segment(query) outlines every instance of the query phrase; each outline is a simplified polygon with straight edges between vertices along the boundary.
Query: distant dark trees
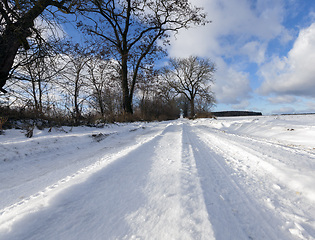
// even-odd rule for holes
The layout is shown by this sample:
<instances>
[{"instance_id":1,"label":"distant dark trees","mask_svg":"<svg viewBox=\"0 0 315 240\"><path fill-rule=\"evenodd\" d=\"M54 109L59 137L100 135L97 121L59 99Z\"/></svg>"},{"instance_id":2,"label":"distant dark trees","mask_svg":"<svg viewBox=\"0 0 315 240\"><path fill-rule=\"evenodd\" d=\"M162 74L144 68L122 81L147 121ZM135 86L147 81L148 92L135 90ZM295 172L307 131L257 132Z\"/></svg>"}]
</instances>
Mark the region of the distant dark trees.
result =
<instances>
[{"instance_id":1,"label":"distant dark trees","mask_svg":"<svg viewBox=\"0 0 315 240\"><path fill-rule=\"evenodd\" d=\"M217 117L224 117L241 116L260 116L263 114L260 112L244 111L222 111L218 112L212 112L213 115Z\"/></svg>"}]
</instances>

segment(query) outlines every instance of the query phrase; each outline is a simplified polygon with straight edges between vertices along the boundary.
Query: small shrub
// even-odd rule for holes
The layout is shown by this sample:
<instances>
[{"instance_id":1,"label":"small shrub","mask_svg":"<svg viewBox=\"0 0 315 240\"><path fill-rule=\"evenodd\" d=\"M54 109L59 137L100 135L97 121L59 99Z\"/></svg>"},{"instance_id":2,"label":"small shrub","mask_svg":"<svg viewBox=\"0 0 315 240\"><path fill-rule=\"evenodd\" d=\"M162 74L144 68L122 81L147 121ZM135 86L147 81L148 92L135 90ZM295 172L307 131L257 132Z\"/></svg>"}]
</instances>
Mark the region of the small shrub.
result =
<instances>
[{"instance_id":1,"label":"small shrub","mask_svg":"<svg viewBox=\"0 0 315 240\"><path fill-rule=\"evenodd\" d=\"M100 133L96 134L93 134L91 135L94 140L98 142L102 141L103 140L108 136L112 135L113 133L106 134Z\"/></svg>"},{"instance_id":2,"label":"small shrub","mask_svg":"<svg viewBox=\"0 0 315 240\"><path fill-rule=\"evenodd\" d=\"M5 125L3 124L7 122L8 118L6 117L0 117L0 135L4 134L4 133L2 126Z\"/></svg>"},{"instance_id":3,"label":"small shrub","mask_svg":"<svg viewBox=\"0 0 315 240\"><path fill-rule=\"evenodd\" d=\"M27 138L31 138L33 135L33 133L35 126L30 126L32 127L29 127L26 131L25 135Z\"/></svg>"},{"instance_id":4,"label":"small shrub","mask_svg":"<svg viewBox=\"0 0 315 240\"><path fill-rule=\"evenodd\" d=\"M194 119L197 118L212 118L216 119L217 118L213 115L212 114L211 112L203 112L201 113L197 113L194 118Z\"/></svg>"},{"instance_id":5,"label":"small shrub","mask_svg":"<svg viewBox=\"0 0 315 240\"><path fill-rule=\"evenodd\" d=\"M116 122L132 122L141 121L142 119L137 113L131 114L127 114L123 113L123 114L118 115L114 118Z\"/></svg>"}]
</instances>

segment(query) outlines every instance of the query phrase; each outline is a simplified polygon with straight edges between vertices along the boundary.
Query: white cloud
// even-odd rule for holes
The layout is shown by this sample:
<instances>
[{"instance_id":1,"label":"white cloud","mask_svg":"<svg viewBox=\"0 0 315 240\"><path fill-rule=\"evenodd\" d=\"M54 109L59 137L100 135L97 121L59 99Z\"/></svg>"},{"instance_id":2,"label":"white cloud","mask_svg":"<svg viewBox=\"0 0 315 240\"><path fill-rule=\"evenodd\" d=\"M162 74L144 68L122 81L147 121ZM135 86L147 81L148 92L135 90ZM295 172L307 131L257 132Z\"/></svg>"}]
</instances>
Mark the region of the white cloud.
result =
<instances>
[{"instance_id":1,"label":"white cloud","mask_svg":"<svg viewBox=\"0 0 315 240\"><path fill-rule=\"evenodd\" d=\"M247 54L247 52L239 52L248 42L253 41L253 38L258 38L263 45L259 48L261 52L258 54L263 55L266 43L272 39L278 38L285 42L292 38L289 33L282 24L283 12L283 6L282 1L272 1L270 0L258 1L256 5L252 6L252 1L246 0L190 0L195 6L203 6L208 14L208 19L213 22L205 26L189 30L180 31L177 41L173 41L170 50L170 56L181 57L194 54L202 56L208 56L212 58L215 55L232 55ZM257 58L253 58L252 52L250 52L250 58L257 62ZM259 61L262 61L260 56Z\"/></svg>"},{"instance_id":2,"label":"white cloud","mask_svg":"<svg viewBox=\"0 0 315 240\"><path fill-rule=\"evenodd\" d=\"M276 56L271 61L261 68L260 72L265 80L258 90L259 94L268 95L272 93L278 94L302 96L307 97L315 97L315 69L314 65L315 61L315 22L310 27L301 30L298 37L295 42L287 57L280 58Z\"/></svg>"},{"instance_id":3,"label":"white cloud","mask_svg":"<svg viewBox=\"0 0 315 240\"><path fill-rule=\"evenodd\" d=\"M250 104L248 100L242 100L239 104L233 105L232 106L233 109L240 110L246 110L247 108Z\"/></svg>"},{"instance_id":4,"label":"white cloud","mask_svg":"<svg viewBox=\"0 0 315 240\"><path fill-rule=\"evenodd\" d=\"M291 36L282 24L283 18L283 1L263 0L258 0L253 6L253 1L245 0L190 0L195 6L203 6L208 14L208 19L213 22L204 26L181 31L177 36L177 40L173 39L169 48L169 55L172 57L187 57L191 55L196 55L212 59L217 65L217 72L215 73L216 83L214 89L219 103L239 105L245 100L251 98L252 91L250 84L249 74L242 69L243 62L237 61L231 63L227 62L238 58L246 56L250 62L256 63L261 66L264 63L266 58L265 54L269 41L276 38L284 42L290 40Z\"/></svg>"},{"instance_id":5,"label":"white cloud","mask_svg":"<svg viewBox=\"0 0 315 240\"><path fill-rule=\"evenodd\" d=\"M265 61L265 54L267 46L267 44L266 43L262 44L257 41L252 41L247 43L241 48L241 52L247 55L248 55L249 58L251 62L254 62L260 65L261 64Z\"/></svg>"},{"instance_id":6,"label":"white cloud","mask_svg":"<svg viewBox=\"0 0 315 240\"><path fill-rule=\"evenodd\" d=\"M294 96L290 96L290 95L288 96L280 96L272 97L268 98L268 101L273 104L278 104L289 103L293 103L297 101L297 100Z\"/></svg>"},{"instance_id":7,"label":"white cloud","mask_svg":"<svg viewBox=\"0 0 315 240\"><path fill-rule=\"evenodd\" d=\"M295 109L291 107L284 107L282 108L281 108L277 110L272 111L272 114L290 114L295 113Z\"/></svg>"},{"instance_id":8,"label":"white cloud","mask_svg":"<svg viewBox=\"0 0 315 240\"><path fill-rule=\"evenodd\" d=\"M250 81L247 73L239 72L232 67L227 66L223 60L217 59L216 64L217 62L217 67L218 71L215 74L216 82L213 88L219 103L232 104L239 104L245 99L251 98L251 94L252 90L250 86Z\"/></svg>"},{"instance_id":9,"label":"white cloud","mask_svg":"<svg viewBox=\"0 0 315 240\"><path fill-rule=\"evenodd\" d=\"M315 102L307 102L307 106L312 109L315 110Z\"/></svg>"},{"instance_id":10,"label":"white cloud","mask_svg":"<svg viewBox=\"0 0 315 240\"><path fill-rule=\"evenodd\" d=\"M306 102L306 105L307 109L305 109L301 112L306 113L315 113L315 102Z\"/></svg>"},{"instance_id":11,"label":"white cloud","mask_svg":"<svg viewBox=\"0 0 315 240\"><path fill-rule=\"evenodd\" d=\"M66 37L66 34L61 25L56 22L52 21L49 22L49 23L45 20L41 18L36 18L34 24L37 29L41 31L41 36L46 40L53 36L57 38L62 38Z\"/></svg>"}]
</instances>

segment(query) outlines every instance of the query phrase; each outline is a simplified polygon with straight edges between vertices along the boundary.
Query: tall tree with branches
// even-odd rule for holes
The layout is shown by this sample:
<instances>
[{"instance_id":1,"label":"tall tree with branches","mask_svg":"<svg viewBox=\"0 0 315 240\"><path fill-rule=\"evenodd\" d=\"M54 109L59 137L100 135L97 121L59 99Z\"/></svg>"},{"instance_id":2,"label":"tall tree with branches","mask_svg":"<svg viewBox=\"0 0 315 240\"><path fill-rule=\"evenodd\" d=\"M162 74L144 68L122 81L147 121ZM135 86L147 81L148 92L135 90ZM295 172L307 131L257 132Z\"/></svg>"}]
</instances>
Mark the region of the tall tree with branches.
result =
<instances>
[{"instance_id":1,"label":"tall tree with branches","mask_svg":"<svg viewBox=\"0 0 315 240\"><path fill-rule=\"evenodd\" d=\"M165 68L162 75L170 87L177 93L185 96L190 103L190 117L195 117L195 101L196 97L199 97L209 104L212 105L215 101L214 94L211 90L211 84L215 83L213 77L215 70L215 64L208 59L200 58L196 56L191 56L187 58L171 58L169 66Z\"/></svg>"},{"instance_id":2,"label":"tall tree with branches","mask_svg":"<svg viewBox=\"0 0 315 240\"><path fill-rule=\"evenodd\" d=\"M123 101L124 113L133 114L132 103L138 73L145 66L144 61L149 59L149 56L162 50L161 44L157 44L158 40L167 45L171 33L176 33L181 29L190 27L194 25L201 25L207 23L206 16L202 8L196 7L190 4L188 0L105 0L91 0L87 6L79 8L85 16L89 17L91 24L87 25L80 25L89 33L109 43L109 52L112 52L121 67L121 84L123 95ZM129 80L128 75L131 75Z\"/></svg>"}]
</instances>

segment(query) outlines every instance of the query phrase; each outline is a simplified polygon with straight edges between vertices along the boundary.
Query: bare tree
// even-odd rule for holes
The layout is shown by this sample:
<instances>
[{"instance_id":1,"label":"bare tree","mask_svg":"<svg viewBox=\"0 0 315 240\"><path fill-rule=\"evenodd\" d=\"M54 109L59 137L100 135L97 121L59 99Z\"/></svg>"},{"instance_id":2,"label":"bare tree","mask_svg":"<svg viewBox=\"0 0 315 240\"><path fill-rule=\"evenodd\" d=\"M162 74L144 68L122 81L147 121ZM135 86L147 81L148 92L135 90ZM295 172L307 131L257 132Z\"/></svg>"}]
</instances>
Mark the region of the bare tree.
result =
<instances>
[{"instance_id":1,"label":"bare tree","mask_svg":"<svg viewBox=\"0 0 315 240\"><path fill-rule=\"evenodd\" d=\"M44 100L47 104L47 97L45 100L45 97L52 88L53 85L51 80L56 77L60 69L57 69L56 59L57 59L59 53L54 50L56 49L50 46L56 44L56 42L49 42L48 44L41 39L42 38L38 38L30 42L31 49L28 51L20 51L17 57L18 64L12 77L10 81L14 87L10 95L20 99L26 103L31 103L31 105L37 114L41 114L43 110L44 104Z\"/></svg>"},{"instance_id":2,"label":"bare tree","mask_svg":"<svg viewBox=\"0 0 315 240\"><path fill-rule=\"evenodd\" d=\"M70 0L59 0L61 1L53 0L1 0L0 3L0 92L7 93L3 88L9 75L19 48L22 47L27 51L30 47L27 38L37 34L36 28L34 26L34 22L48 7L53 6L65 12L69 13L74 5L80 1Z\"/></svg>"},{"instance_id":3,"label":"bare tree","mask_svg":"<svg viewBox=\"0 0 315 240\"><path fill-rule=\"evenodd\" d=\"M180 110L177 99L176 94L159 76L158 71L153 69L147 69L144 75L142 72L138 77L137 88L135 96L135 102L139 104L135 104L135 111L139 110L140 115L141 119L148 120L168 120L178 118L180 114Z\"/></svg>"},{"instance_id":4,"label":"bare tree","mask_svg":"<svg viewBox=\"0 0 315 240\"><path fill-rule=\"evenodd\" d=\"M195 116L195 101L197 97L203 100L207 103L211 105L215 102L214 94L211 90L211 86L214 82L213 76L215 71L215 64L210 61L209 59L205 59L194 56L190 56L190 57L182 59L178 58L172 58L168 67L165 68L162 75L170 87L174 89L177 93L185 96L190 103L190 116L193 117Z\"/></svg>"},{"instance_id":5,"label":"bare tree","mask_svg":"<svg viewBox=\"0 0 315 240\"><path fill-rule=\"evenodd\" d=\"M202 11L202 9L191 5L188 0L124 0L92 0L88 5L83 8L79 8L86 17L89 13L90 21L95 23L93 24L81 26L88 32L109 43L109 51L118 58L115 59L121 64L121 84L123 95L123 105L125 113L133 113L132 106L132 102L139 70L144 67L143 62L147 59L150 54L155 54L163 49L157 44L157 40L162 40L166 45L168 42L169 34L184 28L188 28L194 25L206 24L206 16ZM131 79L132 80L128 81L128 72L133 69ZM131 59L133 63L133 68L130 65ZM99 20L94 16L99 15Z\"/></svg>"},{"instance_id":6,"label":"bare tree","mask_svg":"<svg viewBox=\"0 0 315 240\"><path fill-rule=\"evenodd\" d=\"M84 51L84 49L78 48L77 44L71 54L64 55L62 61L65 66L58 80L56 80L58 85L61 89L61 92L64 98L65 102L65 106L70 112L72 116L77 122L81 119L83 106L89 95L87 88L88 71L87 64L90 60L90 59Z\"/></svg>"},{"instance_id":7,"label":"bare tree","mask_svg":"<svg viewBox=\"0 0 315 240\"><path fill-rule=\"evenodd\" d=\"M100 115L102 119L108 118L112 118L120 107L121 98L120 96L121 91L119 81L119 73L117 70L117 63L111 60L104 60L97 57L93 57L87 64L88 68L89 76L88 74L89 87L91 90L91 94L89 103Z\"/></svg>"}]
</instances>

